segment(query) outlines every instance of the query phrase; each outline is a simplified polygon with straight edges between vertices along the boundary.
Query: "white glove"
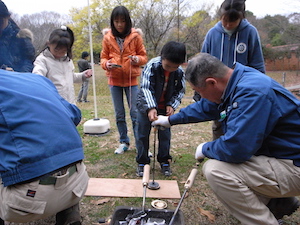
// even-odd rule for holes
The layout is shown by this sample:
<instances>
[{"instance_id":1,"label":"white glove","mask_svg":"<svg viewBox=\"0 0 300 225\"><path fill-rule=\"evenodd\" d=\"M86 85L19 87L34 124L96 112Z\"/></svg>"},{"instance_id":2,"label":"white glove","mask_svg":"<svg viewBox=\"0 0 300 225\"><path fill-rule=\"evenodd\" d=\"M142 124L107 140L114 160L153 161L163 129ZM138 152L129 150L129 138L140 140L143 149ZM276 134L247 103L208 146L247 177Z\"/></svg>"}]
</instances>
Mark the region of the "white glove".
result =
<instances>
[{"instance_id":1,"label":"white glove","mask_svg":"<svg viewBox=\"0 0 300 225\"><path fill-rule=\"evenodd\" d=\"M169 117L167 116L165 116L159 115L157 120L153 121L151 125L154 126L159 126L159 125L166 128L170 128L171 126L169 121Z\"/></svg>"},{"instance_id":2,"label":"white glove","mask_svg":"<svg viewBox=\"0 0 300 225\"><path fill-rule=\"evenodd\" d=\"M202 152L203 145L208 142L203 142L205 143L202 143L199 145L198 146L196 149L195 155L195 159L198 160L205 158L205 156Z\"/></svg>"}]
</instances>

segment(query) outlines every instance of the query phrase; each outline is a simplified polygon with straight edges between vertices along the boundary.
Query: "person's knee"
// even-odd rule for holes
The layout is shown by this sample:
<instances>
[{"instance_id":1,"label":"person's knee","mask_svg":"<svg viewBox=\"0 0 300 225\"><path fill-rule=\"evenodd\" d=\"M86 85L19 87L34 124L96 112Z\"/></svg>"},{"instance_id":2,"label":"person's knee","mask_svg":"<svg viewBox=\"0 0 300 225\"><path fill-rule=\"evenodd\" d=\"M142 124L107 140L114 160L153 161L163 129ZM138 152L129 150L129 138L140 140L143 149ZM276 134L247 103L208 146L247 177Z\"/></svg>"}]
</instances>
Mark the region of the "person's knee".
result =
<instances>
[{"instance_id":1,"label":"person's knee","mask_svg":"<svg viewBox=\"0 0 300 225\"><path fill-rule=\"evenodd\" d=\"M206 161L202 168L203 173L209 183L215 183L216 181L216 180L220 179L220 176L225 169L224 168L224 162L219 161L214 159L210 159Z\"/></svg>"}]
</instances>

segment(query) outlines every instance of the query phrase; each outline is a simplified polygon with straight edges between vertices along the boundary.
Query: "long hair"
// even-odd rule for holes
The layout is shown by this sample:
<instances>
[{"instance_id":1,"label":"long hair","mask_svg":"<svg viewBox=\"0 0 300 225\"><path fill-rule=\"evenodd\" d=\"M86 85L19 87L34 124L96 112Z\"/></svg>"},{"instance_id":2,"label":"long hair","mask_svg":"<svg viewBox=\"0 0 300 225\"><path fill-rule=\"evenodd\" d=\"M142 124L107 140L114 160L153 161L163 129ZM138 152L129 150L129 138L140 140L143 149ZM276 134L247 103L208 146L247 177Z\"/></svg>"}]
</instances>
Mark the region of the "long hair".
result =
<instances>
[{"instance_id":1,"label":"long hair","mask_svg":"<svg viewBox=\"0 0 300 225\"><path fill-rule=\"evenodd\" d=\"M127 36L131 33L132 23L130 16L130 14L127 8L123 6L118 6L114 8L111 14L110 21L110 22L112 33L115 37L125 38ZM120 18L124 18L126 25L124 32L120 33L117 31L114 25L114 20L119 17Z\"/></svg>"}]
</instances>

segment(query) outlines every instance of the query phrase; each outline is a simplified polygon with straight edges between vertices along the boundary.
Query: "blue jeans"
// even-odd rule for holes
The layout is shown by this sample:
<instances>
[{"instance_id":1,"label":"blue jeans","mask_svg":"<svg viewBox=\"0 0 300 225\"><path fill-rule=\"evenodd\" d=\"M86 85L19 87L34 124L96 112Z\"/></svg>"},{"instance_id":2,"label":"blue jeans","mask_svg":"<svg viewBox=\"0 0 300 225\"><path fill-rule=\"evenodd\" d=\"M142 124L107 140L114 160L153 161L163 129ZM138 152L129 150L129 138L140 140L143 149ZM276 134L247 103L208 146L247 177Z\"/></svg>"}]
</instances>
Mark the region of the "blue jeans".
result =
<instances>
[{"instance_id":1,"label":"blue jeans","mask_svg":"<svg viewBox=\"0 0 300 225\"><path fill-rule=\"evenodd\" d=\"M149 139L151 128L151 123L153 123L149 121L147 113L142 113L138 110L138 127L137 131L136 145L138 152L136 159L136 162L140 164L148 164L150 163L150 159L148 155L149 145ZM157 132L158 136L158 144L156 139L156 149L157 147L158 145L158 151L156 150L157 157L157 161L160 163L168 163L168 160L173 158L170 155L170 146L171 132L170 128L165 128L167 129L161 130L159 129ZM165 115L165 113L158 112L159 115ZM154 146L154 139L153 141L153 148ZM151 147L153 150L152 146Z\"/></svg>"},{"instance_id":2,"label":"blue jeans","mask_svg":"<svg viewBox=\"0 0 300 225\"><path fill-rule=\"evenodd\" d=\"M134 136L136 139L137 119L137 114L136 99L138 90L138 86L136 85L137 86L125 87L113 86L109 86L111 94L115 112L116 123L120 137L120 143L125 143L130 144L130 140L127 133L128 131L127 127L125 110L124 105L124 101L123 94L125 93L129 109L130 109L130 115L132 123L133 130Z\"/></svg>"}]
</instances>

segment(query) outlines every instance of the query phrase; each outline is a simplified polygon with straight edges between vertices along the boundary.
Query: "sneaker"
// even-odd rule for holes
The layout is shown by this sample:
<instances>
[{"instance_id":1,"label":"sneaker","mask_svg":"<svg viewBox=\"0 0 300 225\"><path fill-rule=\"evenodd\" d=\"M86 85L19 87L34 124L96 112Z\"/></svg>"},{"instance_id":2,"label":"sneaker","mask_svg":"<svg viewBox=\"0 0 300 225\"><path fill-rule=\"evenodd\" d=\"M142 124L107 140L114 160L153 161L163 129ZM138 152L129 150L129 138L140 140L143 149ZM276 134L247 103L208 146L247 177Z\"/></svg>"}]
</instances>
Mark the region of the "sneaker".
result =
<instances>
[{"instance_id":1,"label":"sneaker","mask_svg":"<svg viewBox=\"0 0 300 225\"><path fill-rule=\"evenodd\" d=\"M129 149L129 144L123 143L122 144L121 143L117 149L116 149L114 153L117 154L122 154Z\"/></svg>"},{"instance_id":2,"label":"sneaker","mask_svg":"<svg viewBox=\"0 0 300 225\"><path fill-rule=\"evenodd\" d=\"M149 150L148 153L148 157L153 157L153 155Z\"/></svg>"},{"instance_id":3,"label":"sneaker","mask_svg":"<svg viewBox=\"0 0 300 225\"><path fill-rule=\"evenodd\" d=\"M162 174L166 176L170 176L172 173L171 169L170 168L170 164L168 163L162 163L161 166L161 170Z\"/></svg>"},{"instance_id":4,"label":"sneaker","mask_svg":"<svg viewBox=\"0 0 300 225\"><path fill-rule=\"evenodd\" d=\"M136 175L139 177L143 177L144 168L144 164L138 164L137 170L136 171Z\"/></svg>"},{"instance_id":5,"label":"sneaker","mask_svg":"<svg viewBox=\"0 0 300 225\"><path fill-rule=\"evenodd\" d=\"M282 219L285 215L289 216L295 212L300 206L300 203L296 197L289 197L285 198L275 198L271 199L267 205L267 206L269 209L273 214L277 220L278 220Z\"/></svg>"}]
</instances>

